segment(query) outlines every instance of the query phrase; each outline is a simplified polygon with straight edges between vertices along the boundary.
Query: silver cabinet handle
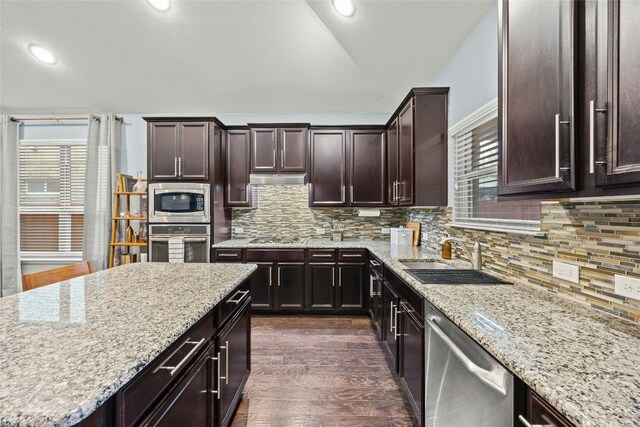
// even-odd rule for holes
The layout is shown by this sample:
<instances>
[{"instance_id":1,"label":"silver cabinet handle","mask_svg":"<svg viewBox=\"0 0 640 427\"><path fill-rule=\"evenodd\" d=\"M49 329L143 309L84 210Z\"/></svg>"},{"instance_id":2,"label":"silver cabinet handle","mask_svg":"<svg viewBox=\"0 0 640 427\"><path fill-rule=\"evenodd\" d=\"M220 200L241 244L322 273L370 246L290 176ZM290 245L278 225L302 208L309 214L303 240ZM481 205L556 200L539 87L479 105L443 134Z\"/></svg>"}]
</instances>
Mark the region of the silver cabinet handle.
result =
<instances>
[{"instance_id":1,"label":"silver cabinet handle","mask_svg":"<svg viewBox=\"0 0 640 427\"><path fill-rule=\"evenodd\" d=\"M274 168L277 166L276 159L276 150L274 149L272 153L273 153L273 159L272 163Z\"/></svg>"},{"instance_id":2,"label":"silver cabinet handle","mask_svg":"<svg viewBox=\"0 0 640 427\"><path fill-rule=\"evenodd\" d=\"M336 268L332 267L332 287L335 287L335 269Z\"/></svg>"},{"instance_id":3,"label":"silver cabinet handle","mask_svg":"<svg viewBox=\"0 0 640 427\"><path fill-rule=\"evenodd\" d=\"M341 201L345 200L346 186L344 185L342 185L341 190Z\"/></svg>"},{"instance_id":4,"label":"silver cabinet handle","mask_svg":"<svg viewBox=\"0 0 640 427\"><path fill-rule=\"evenodd\" d=\"M351 203L354 203L354 194L353 187L354 189L353 185L350 185L350 197Z\"/></svg>"},{"instance_id":5,"label":"silver cabinet handle","mask_svg":"<svg viewBox=\"0 0 640 427\"><path fill-rule=\"evenodd\" d=\"M237 291L232 298L227 301L228 303L232 303L237 304L242 301L247 294L249 294L249 290L245 290L247 291ZM234 299L238 294L242 294L238 299Z\"/></svg>"},{"instance_id":6,"label":"silver cabinet handle","mask_svg":"<svg viewBox=\"0 0 640 427\"><path fill-rule=\"evenodd\" d=\"M393 185L393 190L392 192L393 196L393 200L394 202L397 201L398 197L397 186L397 181L394 180Z\"/></svg>"},{"instance_id":7,"label":"silver cabinet handle","mask_svg":"<svg viewBox=\"0 0 640 427\"><path fill-rule=\"evenodd\" d=\"M280 287L281 283L281 267L278 266L277 268L278 274L278 285L276 286Z\"/></svg>"},{"instance_id":8,"label":"silver cabinet handle","mask_svg":"<svg viewBox=\"0 0 640 427\"><path fill-rule=\"evenodd\" d=\"M395 316L394 312L395 306L392 301L391 303L390 301L390 312L391 310L390 317L390 332L393 332L394 330L394 322Z\"/></svg>"},{"instance_id":9,"label":"silver cabinet handle","mask_svg":"<svg viewBox=\"0 0 640 427\"><path fill-rule=\"evenodd\" d=\"M236 258L239 256L236 254L220 253L218 253L217 256L220 257L231 257Z\"/></svg>"},{"instance_id":10,"label":"silver cabinet handle","mask_svg":"<svg viewBox=\"0 0 640 427\"><path fill-rule=\"evenodd\" d=\"M284 149L281 149L281 157L280 161L281 159L280 165L281 163L281 168L284 168Z\"/></svg>"},{"instance_id":11,"label":"silver cabinet handle","mask_svg":"<svg viewBox=\"0 0 640 427\"><path fill-rule=\"evenodd\" d=\"M223 377L225 380L225 384L228 385L229 377L229 342L225 340L225 346L220 348L225 348L225 376Z\"/></svg>"},{"instance_id":12,"label":"silver cabinet handle","mask_svg":"<svg viewBox=\"0 0 640 427\"><path fill-rule=\"evenodd\" d=\"M378 262L374 260L370 260L370 264L374 266L374 267L378 267L380 266L380 262L379 264Z\"/></svg>"},{"instance_id":13,"label":"silver cabinet handle","mask_svg":"<svg viewBox=\"0 0 640 427\"><path fill-rule=\"evenodd\" d=\"M595 164L606 164L606 161L595 161L595 113L607 113L607 108L599 109L595 108L595 101L591 99L589 106L589 173L591 174L595 173Z\"/></svg>"},{"instance_id":14,"label":"silver cabinet handle","mask_svg":"<svg viewBox=\"0 0 640 427\"><path fill-rule=\"evenodd\" d=\"M402 310L398 310L399 306L396 306L395 313L395 338L396 340L399 339L400 335L398 326L399 322L398 316L401 312L402 314Z\"/></svg>"},{"instance_id":15,"label":"silver cabinet handle","mask_svg":"<svg viewBox=\"0 0 640 427\"><path fill-rule=\"evenodd\" d=\"M360 254L343 254L342 256L345 258L362 258L362 255Z\"/></svg>"},{"instance_id":16,"label":"silver cabinet handle","mask_svg":"<svg viewBox=\"0 0 640 427\"><path fill-rule=\"evenodd\" d=\"M182 157L178 157L178 175L181 176L182 176Z\"/></svg>"},{"instance_id":17,"label":"silver cabinet handle","mask_svg":"<svg viewBox=\"0 0 640 427\"><path fill-rule=\"evenodd\" d=\"M535 425L530 423L524 416L520 415L519 414L518 418L521 423L526 427L545 427L541 425Z\"/></svg>"},{"instance_id":18,"label":"silver cabinet handle","mask_svg":"<svg viewBox=\"0 0 640 427\"><path fill-rule=\"evenodd\" d=\"M341 287L342 285L342 267L338 267L338 286Z\"/></svg>"},{"instance_id":19,"label":"silver cabinet handle","mask_svg":"<svg viewBox=\"0 0 640 427\"><path fill-rule=\"evenodd\" d=\"M272 276L272 267L269 267L269 286L272 286L273 285Z\"/></svg>"},{"instance_id":20,"label":"silver cabinet handle","mask_svg":"<svg viewBox=\"0 0 640 427\"><path fill-rule=\"evenodd\" d=\"M374 277L372 276L370 276L370 297L371 299L374 295L373 288L374 281Z\"/></svg>"},{"instance_id":21,"label":"silver cabinet handle","mask_svg":"<svg viewBox=\"0 0 640 427\"><path fill-rule=\"evenodd\" d=\"M426 322L430 329L443 340L445 344L470 373L474 374L479 380L505 397L507 393L505 382L506 371L498 367L492 371L486 370L475 364L439 327L435 322L438 318L435 316L426 317Z\"/></svg>"},{"instance_id":22,"label":"silver cabinet handle","mask_svg":"<svg viewBox=\"0 0 640 427\"><path fill-rule=\"evenodd\" d=\"M313 254L312 257L315 258L329 258L334 256L330 254L329 254Z\"/></svg>"},{"instance_id":23,"label":"silver cabinet handle","mask_svg":"<svg viewBox=\"0 0 640 427\"><path fill-rule=\"evenodd\" d=\"M215 357L210 357L210 359L216 362L217 368L217 390L211 390L211 393L216 394L217 394L220 399L222 394L221 384L221 380L220 375L221 371L220 364L220 352L217 352L217 356Z\"/></svg>"},{"instance_id":24,"label":"silver cabinet handle","mask_svg":"<svg viewBox=\"0 0 640 427\"><path fill-rule=\"evenodd\" d=\"M181 369L184 365L200 348L205 342L205 338L203 338L199 341L191 341L188 337L188 339L184 341L182 345L167 358L162 364L162 365L155 369L154 373L161 369L167 370L171 371L168 373L172 376ZM164 363L168 360L178 351L186 345L195 345L180 362L174 366L164 366Z\"/></svg>"},{"instance_id":25,"label":"silver cabinet handle","mask_svg":"<svg viewBox=\"0 0 640 427\"><path fill-rule=\"evenodd\" d=\"M566 170L569 168L560 168L560 154L561 136L560 125L566 125L570 124L570 121L560 121L560 114L556 114L555 117L555 177L560 179L560 170Z\"/></svg>"},{"instance_id":26,"label":"silver cabinet handle","mask_svg":"<svg viewBox=\"0 0 640 427\"><path fill-rule=\"evenodd\" d=\"M176 177L180 176L178 174L178 157L174 157L174 176Z\"/></svg>"}]
</instances>

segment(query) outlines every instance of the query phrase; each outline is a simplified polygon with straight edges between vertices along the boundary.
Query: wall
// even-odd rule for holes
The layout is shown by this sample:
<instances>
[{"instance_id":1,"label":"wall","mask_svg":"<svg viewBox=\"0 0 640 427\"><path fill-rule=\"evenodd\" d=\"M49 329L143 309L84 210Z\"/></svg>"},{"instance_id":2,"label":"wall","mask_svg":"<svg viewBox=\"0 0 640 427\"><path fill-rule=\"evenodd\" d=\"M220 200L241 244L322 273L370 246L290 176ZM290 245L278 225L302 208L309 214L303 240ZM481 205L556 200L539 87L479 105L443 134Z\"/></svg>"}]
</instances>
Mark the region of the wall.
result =
<instances>
[{"instance_id":1,"label":"wall","mask_svg":"<svg viewBox=\"0 0 640 427\"><path fill-rule=\"evenodd\" d=\"M403 209L381 209L381 216L372 218L357 216L357 209L335 209L325 208L321 209L308 207L308 185L267 185L258 187L257 208L251 209L233 208L233 238L250 238L271 236L286 237L294 236L328 238L333 221L336 220L346 239L388 239L389 235L381 233L381 227L396 227L404 223L405 213ZM326 235L316 235L316 228L323 228ZM242 234L237 233L237 228L243 228Z\"/></svg>"}]
</instances>

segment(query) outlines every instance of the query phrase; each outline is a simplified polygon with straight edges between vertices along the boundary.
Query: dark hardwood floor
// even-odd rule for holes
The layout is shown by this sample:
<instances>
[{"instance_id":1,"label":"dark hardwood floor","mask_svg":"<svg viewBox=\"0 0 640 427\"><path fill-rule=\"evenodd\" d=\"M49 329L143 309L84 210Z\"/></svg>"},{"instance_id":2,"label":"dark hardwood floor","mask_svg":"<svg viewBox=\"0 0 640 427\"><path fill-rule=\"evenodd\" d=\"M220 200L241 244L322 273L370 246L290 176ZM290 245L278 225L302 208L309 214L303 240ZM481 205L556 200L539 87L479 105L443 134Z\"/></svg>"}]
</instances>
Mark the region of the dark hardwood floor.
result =
<instances>
[{"instance_id":1,"label":"dark hardwood floor","mask_svg":"<svg viewBox=\"0 0 640 427\"><path fill-rule=\"evenodd\" d=\"M413 426L398 385L391 375L383 352L376 339L368 318L348 316L262 316L253 315L252 320L252 372L244 392L243 397L233 422L233 427L248 426L324 426L373 427Z\"/></svg>"}]
</instances>

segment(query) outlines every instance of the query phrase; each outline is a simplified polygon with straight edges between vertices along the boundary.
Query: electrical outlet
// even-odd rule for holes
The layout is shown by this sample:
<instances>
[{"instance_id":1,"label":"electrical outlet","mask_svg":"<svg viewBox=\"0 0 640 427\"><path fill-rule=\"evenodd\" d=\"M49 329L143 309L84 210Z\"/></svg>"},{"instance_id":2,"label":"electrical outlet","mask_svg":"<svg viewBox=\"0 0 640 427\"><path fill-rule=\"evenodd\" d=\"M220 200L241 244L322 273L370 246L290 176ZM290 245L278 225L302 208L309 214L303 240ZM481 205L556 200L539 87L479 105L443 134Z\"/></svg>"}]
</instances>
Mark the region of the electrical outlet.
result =
<instances>
[{"instance_id":1,"label":"electrical outlet","mask_svg":"<svg viewBox=\"0 0 640 427\"><path fill-rule=\"evenodd\" d=\"M640 279L628 276L622 275L615 275L615 293L619 295L635 299L640 301Z\"/></svg>"},{"instance_id":2,"label":"electrical outlet","mask_svg":"<svg viewBox=\"0 0 640 427\"><path fill-rule=\"evenodd\" d=\"M574 283L578 284L579 282L580 274L579 276L580 267L575 265L557 261L553 261L553 277L568 281Z\"/></svg>"},{"instance_id":3,"label":"electrical outlet","mask_svg":"<svg viewBox=\"0 0 640 427\"><path fill-rule=\"evenodd\" d=\"M315 229L316 236L317 235L323 235L325 234L325 230L326 229L322 228L319 227Z\"/></svg>"},{"instance_id":4,"label":"electrical outlet","mask_svg":"<svg viewBox=\"0 0 640 427\"><path fill-rule=\"evenodd\" d=\"M381 230L381 234L390 234L390 228L388 227L382 227Z\"/></svg>"},{"instance_id":5,"label":"electrical outlet","mask_svg":"<svg viewBox=\"0 0 640 427\"><path fill-rule=\"evenodd\" d=\"M235 233L238 234L243 234L244 232L244 231L243 227L236 227L235 229Z\"/></svg>"}]
</instances>

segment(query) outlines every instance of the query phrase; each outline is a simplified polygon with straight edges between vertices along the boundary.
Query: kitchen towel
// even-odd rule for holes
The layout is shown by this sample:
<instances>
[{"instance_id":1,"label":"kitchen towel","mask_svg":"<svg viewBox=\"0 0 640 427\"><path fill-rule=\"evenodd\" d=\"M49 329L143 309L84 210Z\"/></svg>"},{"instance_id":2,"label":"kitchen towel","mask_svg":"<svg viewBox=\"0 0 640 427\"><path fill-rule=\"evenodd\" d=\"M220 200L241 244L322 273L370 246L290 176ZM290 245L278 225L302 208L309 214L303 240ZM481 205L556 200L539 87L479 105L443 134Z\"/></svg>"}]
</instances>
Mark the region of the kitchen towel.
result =
<instances>
[{"instance_id":1,"label":"kitchen towel","mask_svg":"<svg viewBox=\"0 0 640 427\"><path fill-rule=\"evenodd\" d=\"M168 242L168 257L170 263L184 263L184 242L183 238L179 237L171 237Z\"/></svg>"}]
</instances>

